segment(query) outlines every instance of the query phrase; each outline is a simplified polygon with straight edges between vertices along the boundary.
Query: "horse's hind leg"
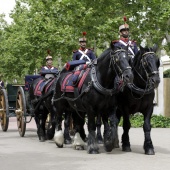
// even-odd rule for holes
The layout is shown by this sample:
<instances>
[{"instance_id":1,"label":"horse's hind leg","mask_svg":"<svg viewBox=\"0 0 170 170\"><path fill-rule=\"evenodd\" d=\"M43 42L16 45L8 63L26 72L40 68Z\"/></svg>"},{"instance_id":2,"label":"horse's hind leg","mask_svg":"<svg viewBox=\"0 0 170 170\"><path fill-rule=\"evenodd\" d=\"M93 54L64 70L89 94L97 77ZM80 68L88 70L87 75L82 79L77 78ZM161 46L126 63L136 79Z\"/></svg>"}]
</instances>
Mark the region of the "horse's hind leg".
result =
<instances>
[{"instance_id":1,"label":"horse's hind leg","mask_svg":"<svg viewBox=\"0 0 170 170\"><path fill-rule=\"evenodd\" d=\"M122 151L129 152L131 152L131 150L129 138L129 131L131 126L129 116L129 114L124 113L123 118L123 127L122 142Z\"/></svg>"},{"instance_id":2,"label":"horse's hind leg","mask_svg":"<svg viewBox=\"0 0 170 170\"><path fill-rule=\"evenodd\" d=\"M151 131L151 126L150 122L151 118L151 114L148 114L144 115L144 123L143 127L145 138L144 144L143 148L144 148L146 156L147 155L153 155L155 154L154 149L152 142L150 133Z\"/></svg>"},{"instance_id":3,"label":"horse's hind leg","mask_svg":"<svg viewBox=\"0 0 170 170\"><path fill-rule=\"evenodd\" d=\"M103 140L101 132L101 128L102 122L101 117L102 116L98 115L96 120L97 134L97 140L98 144L103 144Z\"/></svg>"}]
</instances>

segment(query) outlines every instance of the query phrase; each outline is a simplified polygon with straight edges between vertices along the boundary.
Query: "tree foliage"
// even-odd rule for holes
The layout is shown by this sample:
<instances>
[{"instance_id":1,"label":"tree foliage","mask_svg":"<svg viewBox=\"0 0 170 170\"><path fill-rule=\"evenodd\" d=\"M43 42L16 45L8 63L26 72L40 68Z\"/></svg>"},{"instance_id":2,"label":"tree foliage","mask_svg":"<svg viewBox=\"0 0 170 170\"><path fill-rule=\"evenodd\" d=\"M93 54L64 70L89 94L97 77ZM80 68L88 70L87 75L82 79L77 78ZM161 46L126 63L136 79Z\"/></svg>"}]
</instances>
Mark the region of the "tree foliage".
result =
<instances>
[{"instance_id":1,"label":"tree foliage","mask_svg":"<svg viewBox=\"0 0 170 170\"><path fill-rule=\"evenodd\" d=\"M170 0L165 1L163 0L124 0L120 1L116 0L55 0L16 0L16 5L14 9L11 13L11 18L13 18L13 22L11 24L7 24L3 19L3 15L0 15L0 19L1 23L0 28L0 59L1 57L0 71L8 81L23 78L27 74L32 74L35 69L40 67L44 63L44 59L47 54L47 50L51 49L51 55L55 58L55 63L58 67L59 58L61 58L63 63L71 59L72 53L73 50L78 48L78 38L82 36L83 31L87 31L88 46L94 48L96 53L97 48L103 50L110 41L118 38L118 28L120 24L123 24L123 16L127 16L128 20L127 22L130 26L131 34L131 38L137 40L139 45L145 38L147 45L152 46L155 42L161 48L162 40L166 39L168 43L164 48L168 51L170 51L170 35Z\"/></svg>"}]
</instances>

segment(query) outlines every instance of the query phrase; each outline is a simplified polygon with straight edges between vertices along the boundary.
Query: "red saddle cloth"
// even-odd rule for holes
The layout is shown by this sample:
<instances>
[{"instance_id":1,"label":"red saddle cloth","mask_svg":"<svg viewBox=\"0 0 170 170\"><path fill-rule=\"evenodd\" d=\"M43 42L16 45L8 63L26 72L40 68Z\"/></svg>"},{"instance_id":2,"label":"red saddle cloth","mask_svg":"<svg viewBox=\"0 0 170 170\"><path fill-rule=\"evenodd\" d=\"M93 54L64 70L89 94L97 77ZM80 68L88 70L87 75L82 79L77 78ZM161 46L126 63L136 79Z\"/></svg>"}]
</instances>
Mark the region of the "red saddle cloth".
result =
<instances>
[{"instance_id":1,"label":"red saddle cloth","mask_svg":"<svg viewBox=\"0 0 170 170\"><path fill-rule=\"evenodd\" d=\"M55 78L53 79L52 80L48 82L44 81L44 79L40 80L36 85L34 91L34 95L37 96L41 96L43 91L45 92L43 93L47 93L48 89L50 88L52 84L55 80Z\"/></svg>"},{"instance_id":2,"label":"red saddle cloth","mask_svg":"<svg viewBox=\"0 0 170 170\"><path fill-rule=\"evenodd\" d=\"M75 85L73 83L72 79L73 73L71 73L67 75L64 79L61 86L61 91L66 92L74 92ZM80 91L85 79L87 76L90 70L90 68L87 68L85 72L84 71L83 75L79 81L77 86L75 87L78 87L79 91Z\"/></svg>"}]
</instances>

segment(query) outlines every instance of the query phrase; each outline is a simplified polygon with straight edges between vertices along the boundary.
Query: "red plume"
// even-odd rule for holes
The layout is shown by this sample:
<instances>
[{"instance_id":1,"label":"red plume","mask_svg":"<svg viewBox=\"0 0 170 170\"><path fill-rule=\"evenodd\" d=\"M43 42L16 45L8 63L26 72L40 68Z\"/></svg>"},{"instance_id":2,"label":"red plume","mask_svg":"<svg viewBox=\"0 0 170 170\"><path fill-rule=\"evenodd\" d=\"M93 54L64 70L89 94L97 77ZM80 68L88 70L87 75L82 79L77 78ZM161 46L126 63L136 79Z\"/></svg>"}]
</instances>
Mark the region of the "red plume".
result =
<instances>
[{"instance_id":1,"label":"red plume","mask_svg":"<svg viewBox=\"0 0 170 170\"><path fill-rule=\"evenodd\" d=\"M51 51L49 50L47 50L47 54L49 54L50 56Z\"/></svg>"},{"instance_id":2,"label":"red plume","mask_svg":"<svg viewBox=\"0 0 170 170\"><path fill-rule=\"evenodd\" d=\"M127 21L127 17L125 16L123 18L125 23Z\"/></svg>"},{"instance_id":3,"label":"red plume","mask_svg":"<svg viewBox=\"0 0 170 170\"><path fill-rule=\"evenodd\" d=\"M85 32L81 33L84 35L82 36L86 36L87 33Z\"/></svg>"}]
</instances>

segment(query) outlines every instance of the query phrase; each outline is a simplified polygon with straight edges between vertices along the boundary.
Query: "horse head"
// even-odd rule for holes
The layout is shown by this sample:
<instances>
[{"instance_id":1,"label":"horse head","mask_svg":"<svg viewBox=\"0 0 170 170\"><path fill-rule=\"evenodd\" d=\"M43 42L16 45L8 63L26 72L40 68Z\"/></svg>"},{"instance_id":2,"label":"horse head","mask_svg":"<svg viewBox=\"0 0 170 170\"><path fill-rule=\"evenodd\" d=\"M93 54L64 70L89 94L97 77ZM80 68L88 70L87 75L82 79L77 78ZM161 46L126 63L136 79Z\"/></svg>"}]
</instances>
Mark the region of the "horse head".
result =
<instances>
[{"instance_id":1,"label":"horse head","mask_svg":"<svg viewBox=\"0 0 170 170\"><path fill-rule=\"evenodd\" d=\"M138 70L145 81L146 83L147 81L147 85L152 86L155 88L157 88L160 82L159 71L160 61L158 57L156 56L156 52L157 48L158 47L154 46L151 48L144 48L140 46L140 51L138 55L140 56L140 59L136 59L139 58L135 56L136 62L134 62L134 66L138 61L139 65L134 69ZM140 72L139 70L140 68Z\"/></svg>"},{"instance_id":2,"label":"horse head","mask_svg":"<svg viewBox=\"0 0 170 170\"><path fill-rule=\"evenodd\" d=\"M125 86L128 83L133 83L133 75L132 70L130 64L131 64L131 60L130 57L129 57L127 52L128 50L112 45L111 48L112 49L111 56L112 54L112 59L114 67L118 72L119 76L121 76L123 80Z\"/></svg>"}]
</instances>

